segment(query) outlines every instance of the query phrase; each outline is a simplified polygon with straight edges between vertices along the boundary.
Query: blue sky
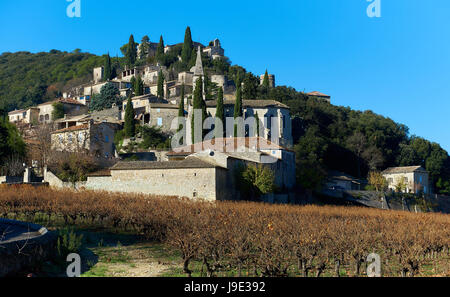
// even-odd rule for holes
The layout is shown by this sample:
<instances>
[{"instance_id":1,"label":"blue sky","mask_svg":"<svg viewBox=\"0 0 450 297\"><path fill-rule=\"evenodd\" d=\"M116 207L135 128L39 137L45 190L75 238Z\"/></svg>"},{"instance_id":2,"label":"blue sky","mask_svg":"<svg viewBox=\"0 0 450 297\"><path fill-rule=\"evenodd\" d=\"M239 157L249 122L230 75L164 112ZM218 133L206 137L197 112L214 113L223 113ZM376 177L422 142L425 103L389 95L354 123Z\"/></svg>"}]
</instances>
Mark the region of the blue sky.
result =
<instances>
[{"instance_id":1,"label":"blue sky","mask_svg":"<svg viewBox=\"0 0 450 297\"><path fill-rule=\"evenodd\" d=\"M263 73L267 69L276 75L277 84L292 86L301 91L317 90L332 96L332 103L360 110L370 109L408 126L411 133L439 143L450 152L450 40L450 0L421 1L397 0L381 0L381 18L369 18L365 12L370 3L365 0L353 0L233 1L130 1L81 0L81 18L68 18L65 9L71 3L64 0L41 0L37 1L11 0L2 0L0 14L0 52L30 51L35 52L56 49L70 51L77 48L97 54L120 54L120 46L127 42L130 34L134 34L136 42L146 35L156 43L162 33L168 44L183 42L185 26L191 26L193 40L205 43L218 37L233 63L241 65L256 74Z\"/></svg>"}]
</instances>

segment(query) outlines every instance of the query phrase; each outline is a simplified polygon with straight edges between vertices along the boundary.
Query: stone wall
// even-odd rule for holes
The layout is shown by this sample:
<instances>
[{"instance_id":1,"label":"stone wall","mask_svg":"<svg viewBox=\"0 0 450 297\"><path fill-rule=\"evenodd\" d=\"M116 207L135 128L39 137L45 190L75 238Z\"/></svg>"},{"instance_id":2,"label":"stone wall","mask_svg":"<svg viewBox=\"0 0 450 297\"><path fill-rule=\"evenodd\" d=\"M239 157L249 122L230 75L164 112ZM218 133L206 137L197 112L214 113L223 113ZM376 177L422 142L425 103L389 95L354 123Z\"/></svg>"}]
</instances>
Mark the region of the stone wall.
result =
<instances>
[{"instance_id":1,"label":"stone wall","mask_svg":"<svg viewBox=\"0 0 450 297\"><path fill-rule=\"evenodd\" d=\"M111 177L89 177L87 182L84 187L89 190L101 190L114 192L133 193L140 193L165 196L173 196L186 197L194 199L202 199L212 201L216 200L216 168L197 168L195 169L162 169L140 170L111 170Z\"/></svg>"}]
</instances>

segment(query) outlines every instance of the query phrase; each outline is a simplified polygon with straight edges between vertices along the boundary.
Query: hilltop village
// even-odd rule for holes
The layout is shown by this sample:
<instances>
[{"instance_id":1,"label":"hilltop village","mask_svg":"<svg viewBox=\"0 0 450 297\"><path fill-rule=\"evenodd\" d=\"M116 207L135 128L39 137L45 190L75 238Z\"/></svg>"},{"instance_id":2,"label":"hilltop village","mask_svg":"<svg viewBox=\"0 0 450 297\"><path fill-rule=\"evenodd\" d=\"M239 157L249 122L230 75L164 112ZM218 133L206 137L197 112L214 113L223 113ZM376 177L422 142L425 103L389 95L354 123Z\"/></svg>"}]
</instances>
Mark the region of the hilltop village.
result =
<instances>
[{"instance_id":1,"label":"hilltop village","mask_svg":"<svg viewBox=\"0 0 450 297\"><path fill-rule=\"evenodd\" d=\"M9 121L18 127L28 145L36 151L31 167L25 170L24 182L42 181L54 187L65 187L183 197L216 200L260 199L270 202L296 202L296 174L291 113L287 105L269 98L242 98L242 92L251 93L251 88L266 92L276 84L274 74L262 74L252 81L251 85L236 73L229 77L219 71L221 63L228 59L219 39L212 40L207 46L193 41L188 27L184 43L165 46L161 38L160 43L151 43L146 37L138 45L132 36L124 51L127 63L121 67L113 67L112 59L107 55L104 65L92 69L92 81L72 87L61 94L61 98L22 110L11 111L8 115ZM421 166L390 169L384 173L392 190L401 180L405 185L401 191L428 193L428 174ZM326 185L327 190L360 190L365 182L340 172L331 172ZM72 158L67 154L77 154L80 161L88 155L93 165L83 166L93 169L81 174L76 170L60 171L49 161L60 158L63 163ZM214 137L195 139L194 115L197 108L204 119L213 118L214 124L200 134L210 133ZM178 71L163 65L169 55L183 66ZM306 96L330 103L331 97L315 90ZM241 119L245 124L238 134L235 122L228 127L227 119ZM246 175L266 179L263 187L255 188L256 180L247 180ZM217 119L222 119L224 131L218 132ZM177 146L173 146L173 137L181 133ZM248 125L247 119L255 119L256 126ZM205 64L214 65L206 71ZM244 179L250 186L243 184ZM181 127L180 118L184 119Z\"/></svg>"}]
</instances>

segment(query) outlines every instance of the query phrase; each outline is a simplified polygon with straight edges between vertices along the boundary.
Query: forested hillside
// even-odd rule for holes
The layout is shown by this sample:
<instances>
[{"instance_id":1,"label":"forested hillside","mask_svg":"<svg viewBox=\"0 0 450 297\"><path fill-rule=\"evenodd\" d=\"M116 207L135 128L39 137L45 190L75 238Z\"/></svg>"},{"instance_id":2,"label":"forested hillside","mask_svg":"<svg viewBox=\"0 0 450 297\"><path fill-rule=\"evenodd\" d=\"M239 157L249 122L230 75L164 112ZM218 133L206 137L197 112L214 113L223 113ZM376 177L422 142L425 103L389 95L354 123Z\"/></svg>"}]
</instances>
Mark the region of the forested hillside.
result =
<instances>
[{"instance_id":1,"label":"forested hillside","mask_svg":"<svg viewBox=\"0 0 450 297\"><path fill-rule=\"evenodd\" d=\"M64 85L70 85L74 86L90 80L92 76L92 68L103 64L104 59L102 57L87 53L81 53L78 49L70 53L53 50L49 52L33 53L26 52L8 53L0 54L0 109L4 109L8 111L18 108L23 108L35 105L55 98L62 92Z\"/></svg>"},{"instance_id":2,"label":"forested hillside","mask_svg":"<svg viewBox=\"0 0 450 297\"><path fill-rule=\"evenodd\" d=\"M434 189L437 193L450 194L450 159L448 153L436 143L432 143L422 138L409 135L408 127L369 111L356 111L346 107L335 106L315 98L310 98L292 88L281 86L272 89L265 85L260 85L257 77L240 66L234 65L227 59L219 59L211 61L204 57L204 69L208 73L219 73L228 75L229 79L243 82L242 99L275 99L290 106L293 119L295 149L297 154L298 181L303 187L314 189L323 181L327 170L338 170L359 177L366 177L369 170L380 170L393 166L421 165L430 172ZM51 52L34 54L27 52L5 53L0 56L0 108L9 111L15 108L23 108L51 100L60 95L65 87L76 86L91 79L92 68L105 64L105 56L98 56L77 51L71 53L52 50ZM173 72L183 66L171 58L175 53L170 51L157 58ZM210 99L214 99L214 85L207 81ZM123 63L126 58L115 59L116 67L120 67L119 63ZM173 51L181 51L178 46Z\"/></svg>"}]
</instances>

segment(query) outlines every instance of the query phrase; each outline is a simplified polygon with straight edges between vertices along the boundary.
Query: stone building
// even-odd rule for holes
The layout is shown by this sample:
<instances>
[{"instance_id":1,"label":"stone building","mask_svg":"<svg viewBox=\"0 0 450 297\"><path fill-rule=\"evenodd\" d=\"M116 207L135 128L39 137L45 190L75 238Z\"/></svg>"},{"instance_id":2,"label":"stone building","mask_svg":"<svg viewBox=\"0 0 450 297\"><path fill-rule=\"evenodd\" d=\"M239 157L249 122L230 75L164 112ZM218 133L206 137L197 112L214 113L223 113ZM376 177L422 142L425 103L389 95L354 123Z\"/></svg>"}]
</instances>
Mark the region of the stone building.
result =
<instances>
[{"instance_id":1,"label":"stone building","mask_svg":"<svg viewBox=\"0 0 450 297\"><path fill-rule=\"evenodd\" d=\"M267 166L273 170L276 178L275 182L280 189L289 190L295 185L295 154L260 138L254 141L264 143L262 149L250 149L253 141L249 139L243 139L244 146L235 146L235 142L223 141L228 150L221 150L205 149L198 152L189 153L181 151L171 153L170 161L160 162L139 161L133 162L120 162L111 168L109 172L89 176L86 185L86 189L150 194L154 195L186 197L193 199L202 199L210 201L223 200L237 200L246 198L238 191L236 170L242 165ZM220 141L211 145L216 146ZM235 149L230 149L230 144ZM206 142L203 148L207 147ZM241 140L236 139L236 143Z\"/></svg>"},{"instance_id":2,"label":"stone building","mask_svg":"<svg viewBox=\"0 0 450 297\"><path fill-rule=\"evenodd\" d=\"M104 77L104 67L102 66L93 69L93 79L94 83L97 83L103 81Z\"/></svg>"},{"instance_id":3,"label":"stone building","mask_svg":"<svg viewBox=\"0 0 450 297\"><path fill-rule=\"evenodd\" d=\"M392 167L385 170L382 173L386 180L388 185L388 188L395 191L399 184L404 183L405 189L403 190L407 193L413 193L417 194L421 192L427 194L431 194L429 183L429 174L423 167L419 166L410 166L406 167Z\"/></svg>"},{"instance_id":4,"label":"stone building","mask_svg":"<svg viewBox=\"0 0 450 297\"><path fill-rule=\"evenodd\" d=\"M287 147L291 146L293 142L292 133L292 128L290 110L288 106L274 100L243 100L244 121L250 117L255 117L257 113L261 123L259 128L262 130L259 135L263 138L277 142L281 145ZM234 100L224 100L224 109L225 117L232 118L234 117ZM217 102L213 100L209 101L206 101L207 111L210 116L215 117L216 112ZM245 137L252 137L256 135L256 128L252 131L247 124L245 127ZM188 139L190 138L190 120L187 121L188 129L187 127ZM233 136L234 130L232 131L226 131L226 136ZM224 123L224 130L226 130L226 123Z\"/></svg>"},{"instance_id":5,"label":"stone building","mask_svg":"<svg viewBox=\"0 0 450 297\"><path fill-rule=\"evenodd\" d=\"M273 74L268 74L269 86L269 87L274 88L275 86L275 75ZM261 75L260 76L260 85L262 85L264 81L265 74Z\"/></svg>"},{"instance_id":6,"label":"stone building","mask_svg":"<svg viewBox=\"0 0 450 297\"><path fill-rule=\"evenodd\" d=\"M221 46L220 40L219 39L215 39L215 40L210 42L209 46L208 46L203 49L203 53L206 53L209 57L213 59L217 59L221 57L224 57L224 50Z\"/></svg>"},{"instance_id":7,"label":"stone building","mask_svg":"<svg viewBox=\"0 0 450 297\"><path fill-rule=\"evenodd\" d=\"M51 145L53 149L57 151L76 152L88 152L98 157L110 158L115 156L114 135L119 126L111 123L96 123L92 120L84 124L73 126L55 131L51 133Z\"/></svg>"},{"instance_id":8,"label":"stone building","mask_svg":"<svg viewBox=\"0 0 450 297\"><path fill-rule=\"evenodd\" d=\"M9 122L14 123L18 123L23 122L21 123L29 124L38 123L39 121L39 108L35 107L31 107L33 108L19 110L15 110L11 112L8 113L8 116Z\"/></svg>"},{"instance_id":9,"label":"stone building","mask_svg":"<svg viewBox=\"0 0 450 297\"><path fill-rule=\"evenodd\" d=\"M54 110L54 104L58 103L62 104L64 110L64 114L74 116L88 113L88 107L73 99L65 98L58 100L47 102L31 108L24 110L16 110L8 113L8 117L10 122L18 123L20 122L28 124L49 123L53 122L52 114Z\"/></svg>"},{"instance_id":10,"label":"stone building","mask_svg":"<svg viewBox=\"0 0 450 297\"><path fill-rule=\"evenodd\" d=\"M331 103L331 96L327 95L317 91L314 91L306 94L308 97L320 99L324 100L330 103Z\"/></svg>"}]
</instances>

